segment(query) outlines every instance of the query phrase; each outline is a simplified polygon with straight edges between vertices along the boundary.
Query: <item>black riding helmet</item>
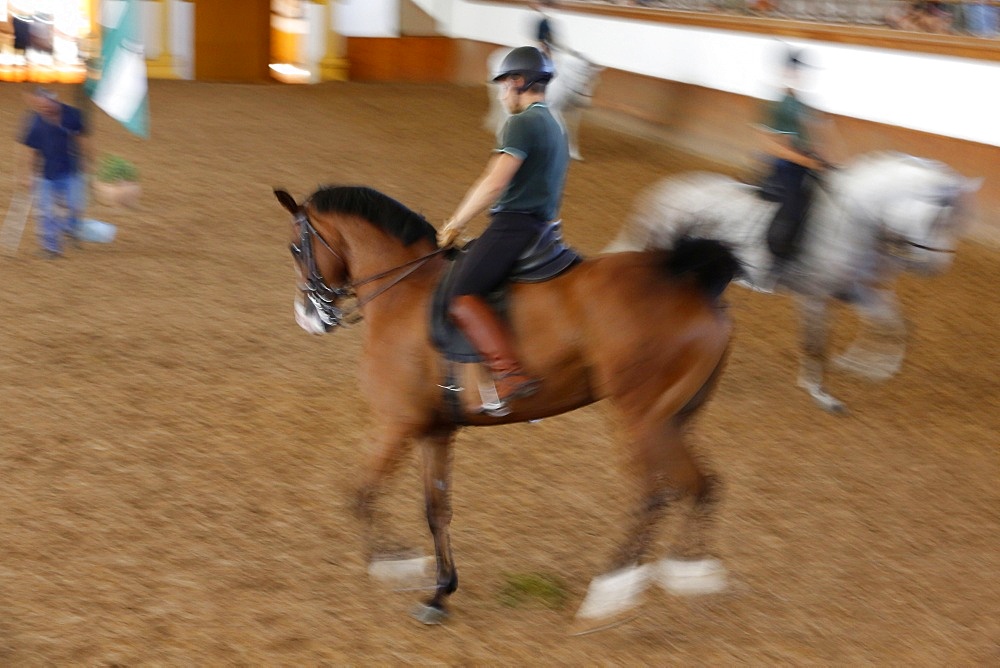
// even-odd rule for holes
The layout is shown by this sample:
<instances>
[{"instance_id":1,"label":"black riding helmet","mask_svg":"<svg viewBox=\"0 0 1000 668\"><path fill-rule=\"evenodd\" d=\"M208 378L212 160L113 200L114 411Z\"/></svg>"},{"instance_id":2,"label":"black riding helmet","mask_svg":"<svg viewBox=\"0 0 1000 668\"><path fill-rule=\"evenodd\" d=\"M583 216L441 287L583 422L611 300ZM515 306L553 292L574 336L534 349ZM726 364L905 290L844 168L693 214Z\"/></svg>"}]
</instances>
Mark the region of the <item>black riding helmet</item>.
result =
<instances>
[{"instance_id":1,"label":"black riding helmet","mask_svg":"<svg viewBox=\"0 0 1000 668\"><path fill-rule=\"evenodd\" d=\"M520 89L521 93L537 82L546 83L556 75L552 62L538 49L532 46L524 46L513 49L502 61L499 71L493 78L492 82L499 82L510 76L519 75L526 79L524 84Z\"/></svg>"}]
</instances>

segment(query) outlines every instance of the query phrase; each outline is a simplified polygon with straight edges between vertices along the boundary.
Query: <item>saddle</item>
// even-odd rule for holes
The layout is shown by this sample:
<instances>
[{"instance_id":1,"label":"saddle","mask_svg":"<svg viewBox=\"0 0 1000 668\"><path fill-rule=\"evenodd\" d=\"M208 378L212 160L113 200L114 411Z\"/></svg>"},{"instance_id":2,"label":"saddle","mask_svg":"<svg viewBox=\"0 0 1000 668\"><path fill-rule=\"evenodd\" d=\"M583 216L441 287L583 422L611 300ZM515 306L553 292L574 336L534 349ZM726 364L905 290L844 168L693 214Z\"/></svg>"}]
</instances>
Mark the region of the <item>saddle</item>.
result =
<instances>
[{"instance_id":1,"label":"saddle","mask_svg":"<svg viewBox=\"0 0 1000 668\"><path fill-rule=\"evenodd\" d=\"M561 274L581 261L582 256L564 243L561 232L561 222L557 221L548 225L537 238L519 257L511 271L506 282L485 298L502 318L506 318L510 282L533 283L546 281ZM457 253L438 285L431 300L430 327L432 343L448 361L464 363L480 362L480 356L458 328L451 322L447 312L447 298L461 264L466 255L465 251L476 241L473 240Z\"/></svg>"}]
</instances>

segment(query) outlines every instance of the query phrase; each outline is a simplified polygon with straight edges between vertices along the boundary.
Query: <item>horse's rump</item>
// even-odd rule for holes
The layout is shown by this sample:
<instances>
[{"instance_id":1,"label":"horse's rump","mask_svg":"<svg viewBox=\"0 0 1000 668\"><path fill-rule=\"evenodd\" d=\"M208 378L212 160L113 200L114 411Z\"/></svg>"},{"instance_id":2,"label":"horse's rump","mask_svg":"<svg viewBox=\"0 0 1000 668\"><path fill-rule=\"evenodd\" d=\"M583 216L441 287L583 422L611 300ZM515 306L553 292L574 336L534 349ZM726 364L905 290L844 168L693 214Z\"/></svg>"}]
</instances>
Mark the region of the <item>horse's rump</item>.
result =
<instances>
[{"instance_id":1,"label":"horse's rump","mask_svg":"<svg viewBox=\"0 0 1000 668\"><path fill-rule=\"evenodd\" d=\"M719 240L727 245L737 257L748 280L753 281L770 265L770 256L763 241L777 205L761 199L756 188L724 175L710 172L690 172L665 179L644 191L639 197L626 225L604 252L673 248L676 241L686 235Z\"/></svg>"}]
</instances>

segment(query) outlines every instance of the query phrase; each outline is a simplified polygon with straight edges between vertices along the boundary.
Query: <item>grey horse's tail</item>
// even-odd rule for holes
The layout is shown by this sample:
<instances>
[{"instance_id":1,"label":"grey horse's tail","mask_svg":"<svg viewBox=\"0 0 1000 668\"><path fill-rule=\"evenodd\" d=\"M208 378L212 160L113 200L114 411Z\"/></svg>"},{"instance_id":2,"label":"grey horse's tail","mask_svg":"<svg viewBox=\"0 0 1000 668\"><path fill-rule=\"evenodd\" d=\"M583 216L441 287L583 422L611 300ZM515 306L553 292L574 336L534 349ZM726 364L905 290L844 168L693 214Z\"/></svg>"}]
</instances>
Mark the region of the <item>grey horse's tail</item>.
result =
<instances>
[{"instance_id":1,"label":"grey horse's tail","mask_svg":"<svg viewBox=\"0 0 1000 668\"><path fill-rule=\"evenodd\" d=\"M734 279L744 273L742 264L728 245L716 239L703 238L684 234L676 238L666 264L667 270L673 275L679 277L688 274L693 274L699 286L713 300L717 299Z\"/></svg>"}]
</instances>

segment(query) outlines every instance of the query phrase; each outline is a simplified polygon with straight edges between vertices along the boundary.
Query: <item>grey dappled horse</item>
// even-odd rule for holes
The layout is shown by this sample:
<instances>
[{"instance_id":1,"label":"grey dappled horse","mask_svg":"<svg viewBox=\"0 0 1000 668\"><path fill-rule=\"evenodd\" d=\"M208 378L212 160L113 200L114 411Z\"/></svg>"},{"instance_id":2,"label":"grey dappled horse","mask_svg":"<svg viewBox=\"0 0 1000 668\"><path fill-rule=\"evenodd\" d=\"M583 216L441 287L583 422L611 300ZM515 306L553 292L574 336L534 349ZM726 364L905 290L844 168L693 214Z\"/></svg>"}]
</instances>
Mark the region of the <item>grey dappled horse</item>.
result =
<instances>
[{"instance_id":1,"label":"grey dappled horse","mask_svg":"<svg viewBox=\"0 0 1000 668\"><path fill-rule=\"evenodd\" d=\"M563 49L553 49L552 54L556 75L547 87L546 101L551 111L567 130L570 154L573 159L582 160L578 143L578 131L583 110L591 104L591 98L596 87L602 67L591 62L577 52ZM497 85L489 83L490 110L484 121L484 128L498 134L508 115L498 97ZM510 52L511 48L503 47L492 52L488 59L488 82L498 72L504 57Z\"/></svg>"},{"instance_id":2,"label":"grey dappled horse","mask_svg":"<svg viewBox=\"0 0 1000 668\"><path fill-rule=\"evenodd\" d=\"M693 234L727 241L746 267L744 283L755 289L780 288L795 293L801 313L803 352L798 382L824 410L843 412L846 407L823 388L827 338L827 308L832 298L855 306L863 326L856 340L834 361L840 367L878 381L898 372L905 352L905 326L891 281L903 270L932 275L949 268L964 218L960 213L982 181L961 176L942 163L893 152L878 152L859 156L847 167L825 173L813 187L813 195L799 254L775 286L767 285L771 261L766 239L767 229L778 205L759 198L757 188L719 174L699 172L668 178L650 188L639 200L633 217L606 251L621 251L662 246L683 227Z\"/></svg>"}]
</instances>

